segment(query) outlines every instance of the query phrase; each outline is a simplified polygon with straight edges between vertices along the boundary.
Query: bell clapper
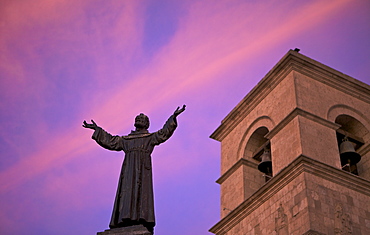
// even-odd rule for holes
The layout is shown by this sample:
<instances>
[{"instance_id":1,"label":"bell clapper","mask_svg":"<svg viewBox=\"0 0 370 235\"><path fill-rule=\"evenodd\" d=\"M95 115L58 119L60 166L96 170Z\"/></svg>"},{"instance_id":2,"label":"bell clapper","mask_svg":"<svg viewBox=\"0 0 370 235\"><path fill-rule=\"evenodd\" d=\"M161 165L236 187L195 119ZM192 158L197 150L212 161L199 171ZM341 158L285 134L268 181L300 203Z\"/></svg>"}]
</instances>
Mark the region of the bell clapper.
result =
<instances>
[{"instance_id":1,"label":"bell clapper","mask_svg":"<svg viewBox=\"0 0 370 235\"><path fill-rule=\"evenodd\" d=\"M270 175L264 174L261 176L271 179L273 177Z\"/></svg>"},{"instance_id":2,"label":"bell clapper","mask_svg":"<svg viewBox=\"0 0 370 235\"><path fill-rule=\"evenodd\" d=\"M348 166L349 168L350 165L348 163L344 165L343 164L342 169L343 169Z\"/></svg>"}]
</instances>

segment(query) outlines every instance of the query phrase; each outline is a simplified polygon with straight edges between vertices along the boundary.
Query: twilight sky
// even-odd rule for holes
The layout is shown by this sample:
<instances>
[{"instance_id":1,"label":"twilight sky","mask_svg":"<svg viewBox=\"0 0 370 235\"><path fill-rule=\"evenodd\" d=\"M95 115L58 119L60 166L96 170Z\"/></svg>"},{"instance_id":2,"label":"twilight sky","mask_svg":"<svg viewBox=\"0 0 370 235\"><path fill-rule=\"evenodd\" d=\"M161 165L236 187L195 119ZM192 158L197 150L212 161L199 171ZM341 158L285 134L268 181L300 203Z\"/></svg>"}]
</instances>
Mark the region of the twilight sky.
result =
<instances>
[{"instance_id":1,"label":"twilight sky","mask_svg":"<svg viewBox=\"0 0 370 235\"><path fill-rule=\"evenodd\" d=\"M186 104L188 109L178 118L179 126L172 138L156 148L152 155L153 163L156 221L155 234L160 235L203 235L219 220L219 186L214 182L220 175L220 144L208 137L231 110L285 54L289 49L300 48L301 53L368 84L370 80L370 2L366 0L268 1L224 0L184 1L156 0L141 1L117 0L32 0L0 0L0 230L2 234L94 234L108 227L123 156L123 152L111 152L100 147L91 138L92 130L82 128L82 121L93 119L111 134L127 135L133 128L134 117L141 112L149 116L151 123L150 132L158 130L177 107Z\"/></svg>"}]
</instances>

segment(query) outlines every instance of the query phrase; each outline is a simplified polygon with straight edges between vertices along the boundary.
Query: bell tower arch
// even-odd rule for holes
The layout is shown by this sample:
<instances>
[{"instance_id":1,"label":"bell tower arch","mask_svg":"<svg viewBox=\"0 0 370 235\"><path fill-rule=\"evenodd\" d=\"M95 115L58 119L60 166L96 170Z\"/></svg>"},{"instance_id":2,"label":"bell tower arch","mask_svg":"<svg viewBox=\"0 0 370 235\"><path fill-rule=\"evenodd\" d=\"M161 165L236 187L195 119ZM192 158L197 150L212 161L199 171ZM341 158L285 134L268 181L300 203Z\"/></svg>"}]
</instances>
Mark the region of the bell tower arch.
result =
<instances>
[{"instance_id":1,"label":"bell tower arch","mask_svg":"<svg viewBox=\"0 0 370 235\"><path fill-rule=\"evenodd\" d=\"M326 66L291 49L225 118L210 137L221 142L221 177L216 181L221 187L221 220L209 230L213 233L233 235L244 234L370 234L370 118L370 86Z\"/></svg>"}]
</instances>

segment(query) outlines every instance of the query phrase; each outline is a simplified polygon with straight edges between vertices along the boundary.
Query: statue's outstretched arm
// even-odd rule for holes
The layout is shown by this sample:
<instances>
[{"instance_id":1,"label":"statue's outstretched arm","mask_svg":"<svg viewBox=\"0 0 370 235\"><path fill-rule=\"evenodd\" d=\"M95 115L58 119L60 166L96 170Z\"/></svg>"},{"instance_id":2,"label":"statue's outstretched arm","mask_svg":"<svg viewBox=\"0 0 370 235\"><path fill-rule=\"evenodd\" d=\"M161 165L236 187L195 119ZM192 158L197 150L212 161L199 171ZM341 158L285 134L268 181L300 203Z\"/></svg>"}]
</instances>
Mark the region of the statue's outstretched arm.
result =
<instances>
[{"instance_id":1,"label":"statue's outstretched arm","mask_svg":"<svg viewBox=\"0 0 370 235\"><path fill-rule=\"evenodd\" d=\"M175 110L173 115L176 117L180 114L185 111L186 105L182 105L184 106L180 109L180 107L176 107L178 108Z\"/></svg>"},{"instance_id":2,"label":"statue's outstretched arm","mask_svg":"<svg viewBox=\"0 0 370 235\"><path fill-rule=\"evenodd\" d=\"M87 128L95 130L98 128L97 124L92 120L91 119L92 124L87 123L84 119L82 127L83 126L85 128Z\"/></svg>"},{"instance_id":3,"label":"statue's outstretched arm","mask_svg":"<svg viewBox=\"0 0 370 235\"><path fill-rule=\"evenodd\" d=\"M92 120L91 119L92 124L88 123L84 120L82 125L84 128L93 129L94 131L92 138L93 139L101 146L109 150L112 150L119 151L123 150L122 139L120 136L113 136L107 132L105 131L100 127Z\"/></svg>"}]
</instances>

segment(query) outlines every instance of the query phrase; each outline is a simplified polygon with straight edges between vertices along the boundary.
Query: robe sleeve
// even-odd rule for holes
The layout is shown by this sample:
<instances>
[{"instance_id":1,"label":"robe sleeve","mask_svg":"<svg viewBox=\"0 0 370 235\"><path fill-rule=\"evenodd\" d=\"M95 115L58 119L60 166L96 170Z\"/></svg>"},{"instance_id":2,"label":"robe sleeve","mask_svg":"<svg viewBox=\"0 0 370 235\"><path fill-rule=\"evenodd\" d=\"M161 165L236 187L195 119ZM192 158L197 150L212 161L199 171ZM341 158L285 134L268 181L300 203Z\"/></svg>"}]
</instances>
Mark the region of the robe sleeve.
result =
<instances>
[{"instance_id":1,"label":"robe sleeve","mask_svg":"<svg viewBox=\"0 0 370 235\"><path fill-rule=\"evenodd\" d=\"M173 114L166 122L163 127L163 128L153 134L153 136L151 144L154 145L158 145L164 142L171 137L177 127L177 121L175 116Z\"/></svg>"},{"instance_id":2,"label":"robe sleeve","mask_svg":"<svg viewBox=\"0 0 370 235\"><path fill-rule=\"evenodd\" d=\"M123 141L122 137L118 136L113 136L107 132L102 129L103 128L98 127L94 132L92 136L92 140L93 139L101 146L106 149L110 150L119 151L123 150Z\"/></svg>"}]
</instances>

